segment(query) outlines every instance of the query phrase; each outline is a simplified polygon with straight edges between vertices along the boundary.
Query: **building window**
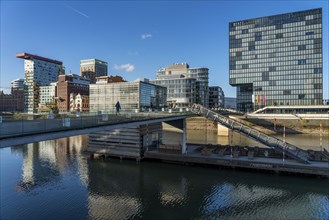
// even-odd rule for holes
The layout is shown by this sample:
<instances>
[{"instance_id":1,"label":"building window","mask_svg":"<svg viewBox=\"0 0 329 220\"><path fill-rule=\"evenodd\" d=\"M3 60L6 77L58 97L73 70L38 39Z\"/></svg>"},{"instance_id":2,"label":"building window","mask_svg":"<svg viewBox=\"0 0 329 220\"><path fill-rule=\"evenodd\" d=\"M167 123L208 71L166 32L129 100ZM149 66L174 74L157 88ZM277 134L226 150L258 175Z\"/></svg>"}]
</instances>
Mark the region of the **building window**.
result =
<instances>
[{"instance_id":1,"label":"building window","mask_svg":"<svg viewBox=\"0 0 329 220\"><path fill-rule=\"evenodd\" d=\"M243 29L242 32L242 34L247 34L248 33L248 29Z\"/></svg>"},{"instance_id":2,"label":"building window","mask_svg":"<svg viewBox=\"0 0 329 220\"><path fill-rule=\"evenodd\" d=\"M278 33L280 34L276 34L276 39L280 39L283 38L283 33Z\"/></svg>"}]
</instances>

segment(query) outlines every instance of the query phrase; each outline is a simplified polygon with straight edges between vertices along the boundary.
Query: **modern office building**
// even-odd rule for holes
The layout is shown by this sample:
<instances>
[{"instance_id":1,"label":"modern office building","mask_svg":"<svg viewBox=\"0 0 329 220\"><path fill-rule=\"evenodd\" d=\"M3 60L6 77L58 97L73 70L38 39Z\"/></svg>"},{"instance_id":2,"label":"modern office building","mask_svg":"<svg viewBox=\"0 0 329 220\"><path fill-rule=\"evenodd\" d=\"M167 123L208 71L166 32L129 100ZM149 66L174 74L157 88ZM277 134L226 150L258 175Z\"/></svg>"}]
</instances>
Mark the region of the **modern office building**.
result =
<instances>
[{"instance_id":1,"label":"modern office building","mask_svg":"<svg viewBox=\"0 0 329 220\"><path fill-rule=\"evenodd\" d=\"M105 76L107 76L108 72L108 63L97 59L88 59L86 60L81 60L80 63L80 76L85 78L89 79L91 84L94 84L96 81L96 77Z\"/></svg>"},{"instance_id":2,"label":"modern office building","mask_svg":"<svg viewBox=\"0 0 329 220\"><path fill-rule=\"evenodd\" d=\"M18 79L11 81L11 93L13 100L13 107L14 111L19 112L23 112L24 110L24 79Z\"/></svg>"},{"instance_id":3,"label":"modern office building","mask_svg":"<svg viewBox=\"0 0 329 220\"><path fill-rule=\"evenodd\" d=\"M192 103L196 103L196 79L194 78L175 78L173 79L164 79L150 80L150 82L157 85L162 86L167 88L167 103L170 108L181 107L189 107Z\"/></svg>"},{"instance_id":4,"label":"modern office building","mask_svg":"<svg viewBox=\"0 0 329 220\"><path fill-rule=\"evenodd\" d=\"M55 60L39 56L26 53L16 54L16 57L24 59L24 72L25 76L24 81L24 111L30 113L36 113L38 109L39 99L39 87L48 85L52 82L56 82L58 79L58 75L62 74L64 71L62 66L62 62Z\"/></svg>"},{"instance_id":5,"label":"modern office building","mask_svg":"<svg viewBox=\"0 0 329 220\"><path fill-rule=\"evenodd\" d=\"M157 71L157 79L150 82L163 86L167 87L168 103L172 107L186 107L193 103L197 103L208 107L209 95L209 86L208 88L209 77L208 68L189 68L189 65L186 63L175 63L174 65L168 66Z\"/></svg>"},{"instance_id":6,"label":"modern office building","mask_svg":"<svg viewBox=\"0 0 329 220\"><path fill-rule=\"evenodd\" d=\"M221 87L217 86L210 86L209 89L209 107L212 108L216 108L221 107L219 108L224 108L224 93Z\"/></svg>"},{"instance_id":7,"label":"modern office building","mask_svg":"<svg viewBox=\"0 0 329 220\"><path fill-rule=\"evenodd\" d=\"M323 92L322 39L322 8L309 10L232 22L229 23L229 59L230 85L237 87L237 109L241 111L251 111L269 105L315 105L322 104Z\"/></svg>"},{"instance_id":8,"label":"modern office building","mask_svg":"<svg viewBox=\"0 0 329 220\"><path fill-rule=\"evenodd\" d=\"M224 100L224 108L229 109L231 109L236 110L237 108L237 99L232 97L225 97Z\"/></svg>"},{"instance_id":9,"label":"modern office building","mask_svg":"<svg viewBox=\"0 0 329 220\"><path fill-rule=\"evenodd\" d=\"M24 89L24 79L17 79L12 81L11 82L11 89Z\"/></svg>"},{"instance_id":10,"label":"modern office building","mask_svg":"<svg viewBox=\"0 0 329 220\"><path fill-rule=\"evenodd\" d=\"M90 112L106 112L111 113L115 112L115 106L118 100L121 106L121 111L129 112L140 111L147 111L150 109L160 109L166 106L167 89L164 87L155 85L150 83L146 80L145 81L123 82L109 82L102 80L101 76L100 81L96 81L96 84L90 84Z\"/></svg>"},{"instance_id":11,"label":"modern office building","mask_svg":"<svg viewBox=\"0 0 329 220\"><path fill-rule=\"evenodd\" d=\"M83 96L88 96L89 94L89 87L90 81L87 79L76 74L70 74L68 75L61 75L58 77L57 88L57 93L58 107L60 112L69 112L71 108L71 98L70 98L72 93L75 94L79 94Z\"/></svg>"},{"instance_id":12,"label":"modern office building","mask_svg":"<svg viewBox=\"0 0 329 220\"><path fill-rule=\"evenodd\" d=\"M40 86L39 89L39 103L38 112L42 112L49 111L49 109L47 106L47 104L54 103L57 96L57 84L56 82L54 83L50 83L50 85L46 86Z\"/></svg>"}]
</instances>

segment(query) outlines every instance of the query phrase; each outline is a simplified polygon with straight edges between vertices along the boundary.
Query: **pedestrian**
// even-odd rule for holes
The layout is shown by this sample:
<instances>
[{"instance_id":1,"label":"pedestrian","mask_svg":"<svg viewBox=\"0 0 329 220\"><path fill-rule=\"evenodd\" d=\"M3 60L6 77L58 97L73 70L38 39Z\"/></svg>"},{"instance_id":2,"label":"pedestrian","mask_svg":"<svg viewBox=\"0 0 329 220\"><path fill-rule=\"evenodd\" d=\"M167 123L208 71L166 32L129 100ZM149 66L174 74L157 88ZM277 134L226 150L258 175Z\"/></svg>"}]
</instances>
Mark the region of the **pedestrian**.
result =
<instances>
[{"instance_id":1,"label":"pedestrian","mask_svg":"<svg viewBox=\"0 0 329 220\"><path fill-rule=\"evenodd\" d=\"M119 101L118 100L115 106L116 108L116 115L120 113L119 112L121 108Z\"/></svg>"}]
</instances>

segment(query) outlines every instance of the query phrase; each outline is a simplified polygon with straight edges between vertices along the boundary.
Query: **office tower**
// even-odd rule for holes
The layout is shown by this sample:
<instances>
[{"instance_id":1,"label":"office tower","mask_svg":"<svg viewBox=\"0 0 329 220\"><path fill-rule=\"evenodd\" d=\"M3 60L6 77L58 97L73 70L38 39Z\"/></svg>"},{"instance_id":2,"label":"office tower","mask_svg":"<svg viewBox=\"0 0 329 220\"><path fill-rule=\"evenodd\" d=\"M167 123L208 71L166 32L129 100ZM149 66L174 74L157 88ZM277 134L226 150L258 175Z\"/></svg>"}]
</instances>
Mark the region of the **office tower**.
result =
<instances>
[{"instance_id":1,"label":"office tower","mask_svg":"<svg viewBox=\"0 0 329 220\"><path fill-rule=\"evenodd\" d=\"M91 84L95 84L96 82L96 77L105 76L107 76L108 72L108 63L97 59L89 59L85 60L81 60L80 63L80 76L89 79Z\"/></svg>"},{"instance_id":2,"label":"office tower","mask_svg":"<svg viewBox=\"0 0 329 220\"><path fill-rule=\"evenodd\" d=\"M219 108L224 108L224 93L221 87L217 86L210 86L209 89L209 107L212 108L216 108L221 107Z\"/></svg>"},{"instance_id":3,"label":"office tower","mask_svg":"<svg viewBox=\"0 0 329 220\"><path fill-rule=\"evenodd\" d=\"M53 82L56 82L58 79L58 75L62 74L64 71L62 66L62 62L55 60L39 56L26 53L15 54L17 58L24 59L24 72L25 76L24 81L24 111L30 113L36 113L38 109L39 99L39 86L46 86Z\"/></svg>"},{"instance_id":4,"label":"office tower","mask_svg":"<svg viewBox=\"0 0 329 220\"><path fill-rule=\"evenodd\" d=\"M208 107L209 103L209 90L208 85L209 77L208 68L189 68L189 65L186 63L178 63L171 65L157 71L157 80L151 80L151 82L158 85L167 87L167 100L170 107L187 107L193 103L197 103Z\"/></svg>"},{"instance_id":5,"label":"office tower","mask_svg":"<svg viewBox=\"0 0 329 220\"><path fill-rule=\"evenodd\" d=\"M237 87L237 109L241 111L251 111L269 105L313 105L322 104L323 95L322 52L322 8L309 10L232 22L229 23L229 65L230 85Z\"/></svg>"}]
</instances>

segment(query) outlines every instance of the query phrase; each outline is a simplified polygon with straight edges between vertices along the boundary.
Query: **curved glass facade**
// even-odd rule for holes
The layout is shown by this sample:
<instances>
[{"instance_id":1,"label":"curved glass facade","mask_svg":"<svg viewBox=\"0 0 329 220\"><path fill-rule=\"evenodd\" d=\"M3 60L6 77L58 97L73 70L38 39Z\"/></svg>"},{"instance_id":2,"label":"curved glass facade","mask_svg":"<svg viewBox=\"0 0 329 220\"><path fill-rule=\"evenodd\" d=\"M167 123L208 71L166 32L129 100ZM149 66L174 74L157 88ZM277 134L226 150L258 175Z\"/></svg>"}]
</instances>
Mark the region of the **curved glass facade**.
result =
<instances>
[{"instance_id":1,"label":"curved glass facade","mask_svg":"<svg viewBox=\"0 0 329 220\"><path fill-rule=\"evenodd\" d=\"M129 82L115 83L93 84L90 85L90 112L115 112L115 106L118 100L120 102L121 110L127 112L132 112L136 110L143 111L150 109L160 109L166 106L166 88L148 83L139 81L140 82Z\"/></svg>"}]
</instances>

